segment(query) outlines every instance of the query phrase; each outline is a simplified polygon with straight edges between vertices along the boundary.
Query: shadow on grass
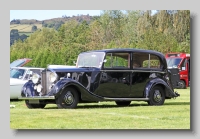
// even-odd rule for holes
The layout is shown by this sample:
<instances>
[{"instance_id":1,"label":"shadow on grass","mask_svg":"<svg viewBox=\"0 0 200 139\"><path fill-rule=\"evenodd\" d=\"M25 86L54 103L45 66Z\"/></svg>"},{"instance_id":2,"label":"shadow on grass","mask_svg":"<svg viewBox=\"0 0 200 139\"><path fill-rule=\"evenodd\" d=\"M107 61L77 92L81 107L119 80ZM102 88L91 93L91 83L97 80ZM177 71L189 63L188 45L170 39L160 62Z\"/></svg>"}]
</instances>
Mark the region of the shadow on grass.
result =
<instances>
[{"instance_id":1,"label":"shadow on grass","mask_svg":"<svg viewBox=\"0 0 200 139\"><path fill-rule=\"evenodd\" d=\"M14 99L10 99L10 102L21 102L25 100Z\"/></svg>"},{"instance_id":2,"label":"shadow on grass","mask_svg":"<svg viewBox=\"0 0 200 139\"><path fill-rule=\"evenodd\" d=\"M142 107L140 106L145 107L145 106L148 107L152 107L147 104L148 103L144 104L146 103L140 104L135 104L133 103L128 106L118 106L114 104L109 104L111 105L107 104L104 104L106 103L102 104L96 103L97 104L93 103L90 104L86 103L85 105L83 104L78 105L76 109L89 109L102 108L100 109L105 108L105 109L108 108L118 108L122 107L120 108L125 107L123 108L128 107ZM190 102L166 102L168 103L163 103L165 104L161 106L168 106L172 105L170 106L179 105L190 105ZM45 109L59 109L55 106L56 107L48 107L48 103L46 108L45 106Z\"/></svg>"},{"instance_id":3,"label":"shadow on grass","mask_svg":"<svg viewBox=\"0 0 200 139\"><path fill-rule=\"evenodd\" d=\"M190 102L168 102L163 105L190 105Z\"/></svg>"}]
</instances>

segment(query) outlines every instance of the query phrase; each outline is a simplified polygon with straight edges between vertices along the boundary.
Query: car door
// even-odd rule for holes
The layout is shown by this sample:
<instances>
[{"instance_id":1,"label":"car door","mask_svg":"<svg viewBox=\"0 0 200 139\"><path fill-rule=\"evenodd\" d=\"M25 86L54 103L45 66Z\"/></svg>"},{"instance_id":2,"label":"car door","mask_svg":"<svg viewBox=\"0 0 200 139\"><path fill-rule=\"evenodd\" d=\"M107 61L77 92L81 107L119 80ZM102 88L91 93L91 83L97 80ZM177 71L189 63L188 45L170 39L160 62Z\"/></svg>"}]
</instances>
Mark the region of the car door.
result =
<instances>
[{"instance_id":1,"label":"car door","mask_svg":"<svg viewBox=\"0 0 200 139\"><path fill-rule=\"evenodd\" d=\"M130 95L130 76L131 72L130 67L130 53L121 52L117 52L115 53L107 53L104 62L103 67L101 71L101 77L99 86L97 90L97 94L104 97L120 98L125 97L129 97Z\"/></svg>"},{"instance_id":2,"label":"car door","mask_svg":"<svg viewBox=\"0 0 200 139\"><path fill-rule=\"evenodd\" d=\"M161 69L162 65L160 60L159 57L155 56L155 55L143 52L132 53L132 60L130 65L134 65L132 66L131 81L131 97L135 97L139 98L144 96L144 92L147 84L150 79L150 75L155 72L159 72ZM138 66L136 67L134 66L135 64L136 62Z\"/></svg>"}]
</instances>

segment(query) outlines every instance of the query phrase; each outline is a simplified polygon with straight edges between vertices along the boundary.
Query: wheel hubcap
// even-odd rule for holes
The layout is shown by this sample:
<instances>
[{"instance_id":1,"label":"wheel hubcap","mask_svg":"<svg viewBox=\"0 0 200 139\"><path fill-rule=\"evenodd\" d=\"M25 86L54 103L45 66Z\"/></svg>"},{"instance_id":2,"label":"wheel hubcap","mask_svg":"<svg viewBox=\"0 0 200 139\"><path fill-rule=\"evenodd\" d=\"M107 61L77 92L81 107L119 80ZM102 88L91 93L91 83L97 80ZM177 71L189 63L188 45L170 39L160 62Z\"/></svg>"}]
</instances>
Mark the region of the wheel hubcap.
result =
<instances>
[{"instance_id":1,"label":"wheel hubcap","mask_svg":"<svg viewBox=\"0 0 200 139\"><path fill-rule=\"evenodd\" d=\"M67 104L72 104L73 102L73 96L71 92L69 90L64 97L64 102Z\"/></svg>"},{"instance_id":2,"label":"wheel hubcap","mask_svg":"<svg viewBox=\"0 0 200 139\"><path fill-rule=\"evenodd\" d=\"M181 82L179 82L179 86L182 88L184 88L184 84Z\"/></svg>"},{"instance_id":3,"label":"wheel hubcap","mask_svg":"<svg viewBox=\"0 0 200 139\"><path fill-rule=\"evenodd\" d=\"M159 90L155 90L154 96L154 100L157 102L159 102L163 99L162 98L161 94Z\"/></svg>"}]
</instances>

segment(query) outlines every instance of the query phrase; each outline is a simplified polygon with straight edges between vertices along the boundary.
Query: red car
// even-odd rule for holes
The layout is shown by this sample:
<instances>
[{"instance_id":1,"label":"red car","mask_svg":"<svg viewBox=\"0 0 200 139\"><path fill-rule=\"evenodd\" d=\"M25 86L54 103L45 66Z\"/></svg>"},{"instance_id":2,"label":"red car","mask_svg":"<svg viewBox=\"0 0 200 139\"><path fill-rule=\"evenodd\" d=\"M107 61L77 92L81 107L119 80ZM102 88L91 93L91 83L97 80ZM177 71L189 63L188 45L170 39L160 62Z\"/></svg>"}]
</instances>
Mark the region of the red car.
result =
<instances>
[{"instance_id":1,"label":"red car","mask_svg":"<svg viewBox=\"0 0 200 139\"><path fill-rule=\"evenodd\" d=\"M18 59L14 61L11 63L10 64L10 68L13 67L22 67L26 64L32 60L33 59L27 58L21 58L23 59Z\"/></svg>"},{"instance_id":2,"label":"red car","mask_svg":"<svg viewBox=\"0 0 200 139\"><path fill-rule=\"evenodd\" d=\"M190 54L186 53L183 53L175 52L173 53L168 53L165 55L167 62L168 68L177 68L179 69L180 79L180 84L182 89L184 89L190 86Z\"/></svg>"}]
</instances>

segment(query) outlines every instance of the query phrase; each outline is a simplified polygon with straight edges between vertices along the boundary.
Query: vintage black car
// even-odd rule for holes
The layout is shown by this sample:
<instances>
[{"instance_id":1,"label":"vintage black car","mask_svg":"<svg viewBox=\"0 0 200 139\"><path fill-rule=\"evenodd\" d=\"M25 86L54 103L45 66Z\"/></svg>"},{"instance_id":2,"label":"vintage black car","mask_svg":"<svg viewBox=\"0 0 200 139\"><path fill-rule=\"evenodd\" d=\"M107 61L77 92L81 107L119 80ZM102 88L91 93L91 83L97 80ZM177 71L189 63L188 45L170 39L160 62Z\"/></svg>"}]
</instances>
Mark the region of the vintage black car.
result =
<instances>
[{"instance_id":1,"label":"vintage black car","mask_svg":"<svg viewBox=\"0 0 200 139\"><path fill-rule=\"evenodd\" d=\"M68 67L63 66L49 65L46 69L42 71L41 76L34 74L31 81L30 79L22 88L21 97L18 98L24 100L28 108L43 108L49 103L57 104L58 108L76 108L78 103L89 103L105 101L114 101L119 106L128 106L133 101L144 101L148 103L148 105L163 105L165 100L178 97L179 95L174 89L172 85L170 71L167 70L167 65L165 57L162 53L153 50L131 49L107 49L103 50L99 50L84 52L79 54L76 62L76 66Z\"/></svg>"}]
</instances>

